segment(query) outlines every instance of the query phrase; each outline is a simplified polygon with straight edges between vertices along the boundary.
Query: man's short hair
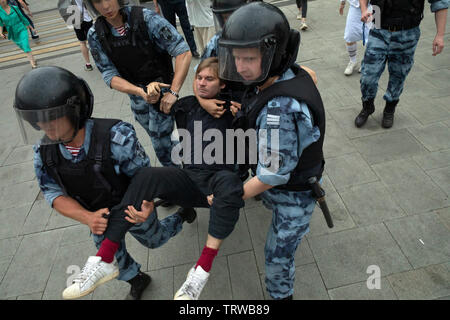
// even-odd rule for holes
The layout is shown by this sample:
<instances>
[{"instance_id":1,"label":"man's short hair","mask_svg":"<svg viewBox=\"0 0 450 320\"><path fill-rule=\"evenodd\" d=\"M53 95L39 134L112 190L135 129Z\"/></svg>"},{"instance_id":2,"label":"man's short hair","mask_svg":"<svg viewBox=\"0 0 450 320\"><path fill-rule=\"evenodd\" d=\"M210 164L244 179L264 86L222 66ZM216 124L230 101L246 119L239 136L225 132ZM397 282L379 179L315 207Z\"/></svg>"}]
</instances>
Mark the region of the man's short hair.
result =
<instances>
[{"instance_id":1,"label":"man's short hair","mask_svg":"<svg viewBox=\"0 0 450 320\"><path fill-rule=\"evenodd\" d=\"M211 57L204 60L198 65L195 75L195 77L197 77L199 73L203 70L207 68L210 68L213 72L216 77L219 78L219 69L218 58L216 57ZM220 78L221 82L222 84L222 80Z\"/></svg>"}]
</instances>

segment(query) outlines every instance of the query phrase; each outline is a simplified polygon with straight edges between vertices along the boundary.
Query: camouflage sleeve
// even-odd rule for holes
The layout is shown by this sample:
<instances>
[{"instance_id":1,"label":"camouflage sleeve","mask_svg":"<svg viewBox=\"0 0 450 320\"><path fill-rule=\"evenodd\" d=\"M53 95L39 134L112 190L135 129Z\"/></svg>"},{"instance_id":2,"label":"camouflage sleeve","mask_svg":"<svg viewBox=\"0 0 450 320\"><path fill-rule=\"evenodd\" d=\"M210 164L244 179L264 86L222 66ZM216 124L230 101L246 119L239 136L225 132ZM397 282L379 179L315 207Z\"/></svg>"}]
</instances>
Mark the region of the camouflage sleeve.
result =
<instances>
[{"instance_id":1,"label":"camouflage sleeve","mask_svg":"<svg viewBox=\"0 0 450 320\"><path fill-rule=\"evenodd\" d=\"M204 51L201 57L201 61L203 61L205 59L212 57L216 57L218 53L218 41L220 37L220 33L216 33L210 40L206 46Z\"/></svg>"},{"instance_id":2,"label":"camouflage sleeve","mask_svg":"<svg viewBox=\"0 0 450 320\"><path fill-rule=\"evenodd\" d=\"M144 19L147 25L148 29L149 35L159 48L166 51L173 57L175 57L190 50L189 47L182 36L178 32L168 21L159 15L152 11L148 9L144 9Z\"/></svg>"},{"instance_id":3,"label":"camouflage sleeve","mask_svg":"<svg viewBox=\"0 0 450 320\"><path fill-rule=\"evenodd\" d=\"M120 122L111 128L111 150L112 158L115 164L114 166L117 174L122 173L130 177L134 176L137 170L141 168L150 166L150 160L141 144L138 140L135 130L131 124L124 122Z\"/></svg>"},{"instance_id":4,"label":"camouflage sleeve","mask_svg":"<svg viewBox=\"0 0 450 320\"><path fill-rule=\"evenodd\" d=\"M449 5L449 0L428 0L431 6L431 11L434 12L444 9L447 9Z\"/></svg>"},{"instance_id":5,"label":"camouflage sleeve","mask_svg":"<svg viewBox=\"0 0 450 320\"><path fill-rule=\"evenodd\" d=\"M89 31L87 36L90 49L90 51L97 67L101 73L103 79L108 86L111 87L111 81L114 76L120 77L120 74L112 62L103 50L99 41L97 35L95 31L94 26L92 26Z\"/></svg>"},{"instance_id":6,"label":"camouflage sleeve","mask_svg":"<svg viewBox=\"0 0 450 320\"><path fill-rule=\"evenodd\" d=\"M53 201L58 197L64 195L64 192L54 179L50 176L44 167L40 154L39 147L35 145L33 148L34 152L34 165L36 177L40 188L44 195L44 197L49 204L53 207Z\"/></svg>"},{"instance_id":7,"label":"camouflage sleeve","mask_svg":"<svg viewBox=\"0 0 450 320\"><path fill-rule=\"evenodd\" d=\"M284 97L279 97L272 100L259 116L258 121L260 129L259 131L258 162L256 174L263 183L275 186L284 184L289 181L291 172L294 170L304 149L314 142L318 140L320 136L320 132L318 128L312 125L311 117L307 106L303 103L299 103L293 99ZM287 108L290 112L285 112Z\"/></svg>"}]
</instances>

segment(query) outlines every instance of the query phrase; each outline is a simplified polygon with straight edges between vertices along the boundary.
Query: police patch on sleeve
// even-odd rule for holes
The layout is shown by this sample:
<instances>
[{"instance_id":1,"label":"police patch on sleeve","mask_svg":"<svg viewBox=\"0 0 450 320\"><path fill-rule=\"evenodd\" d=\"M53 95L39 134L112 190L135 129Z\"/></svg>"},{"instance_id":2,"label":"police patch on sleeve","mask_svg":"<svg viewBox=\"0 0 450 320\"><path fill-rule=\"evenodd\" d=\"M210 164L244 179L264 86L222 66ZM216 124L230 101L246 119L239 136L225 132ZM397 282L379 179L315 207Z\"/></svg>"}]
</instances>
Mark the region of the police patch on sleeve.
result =
<instances>
[{"instance_id":1,"label":"police patch on sleeve","mask_svg":"<svg viewBox=\"0 0 450 320\"><path fill-rule=\"evenodd\" d=\"M268 105L267 114L267 125L270 127L279 127L280 123L280 106L279 102L275 101L271 101Z\"/></svg>"},{"instance_id":2,"label":"police patch on sleeve","mask_svg":"<svg viewBox=\"0 0 450 320\"><path fill-rule=\"evenodd\" d=\"M164 26L160 31L159 33L162 38L167 41L171 41L173 38L172 32L170 30L167 26Z\"/></svg>"},{"instance_id":3,"label":"police patch on sleeve","mask_svg":"<svg viewBox=\"0 0 450 320\"><path fill-rule=\"evenodd\" d=\"M114 135L114 136L111 141L119 145L124 145L126 137L119 132L117 130Z\"/></svg>"},{"instance_id":4,"label":"police patch on sleeve","mask_svg":"<svg viewBox=\"0 0 450 320\"><path fill-rule=\"evenodd\" d=\"M136 156L142 158L146 158L146 153L144 149L140 143L141 142L137 141L136 148Z\"/></svg>"}]
</instances>

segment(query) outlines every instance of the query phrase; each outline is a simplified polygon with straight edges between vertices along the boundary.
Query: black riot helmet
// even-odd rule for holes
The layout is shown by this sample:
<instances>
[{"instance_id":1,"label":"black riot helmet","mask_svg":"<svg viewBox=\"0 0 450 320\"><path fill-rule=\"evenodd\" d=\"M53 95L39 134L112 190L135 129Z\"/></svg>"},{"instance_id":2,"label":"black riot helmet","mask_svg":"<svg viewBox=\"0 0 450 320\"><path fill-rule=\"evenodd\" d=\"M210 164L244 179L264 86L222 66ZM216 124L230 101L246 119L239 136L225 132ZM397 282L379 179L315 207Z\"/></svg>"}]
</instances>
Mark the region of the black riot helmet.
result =
<instances>
[{"instance_id":1,"label":"black riot helmet","mask_svg":"<svg viewBox=\"0 0 450 320\"><path fill-rule=\"evenodd\" d=\"M220 78L227 80L241 82L248 84L258 84L263 82L269 77L282 74L296 61L300 40L300 35L298 31L291 29L287 19L280 9L270 4L262 2L254 2L238 8L228 19L223 28L221 38L218 43L219 73ZM260 72L256 73L252 70L243 70L252 59L260 60Z\"/></svg>"},{"instance_id":2,"label":"black riot helmet","mask_svg":"<svg viewBox=\"0 0 450 320\"><path fill-rule=\"evenodd\" d=\"M43 144L68 143L74 138L79 129L83 128L87 119L91 117L93 109L93 95L88 85L83 79L79 78L69 71L60 67L52 66L47 67L40 67L29 72L22 77L17 86L15 94L14 107L25 144L39 143ZM47 130L59 130L58 132L66 129L71 132L71 137L67 137L64 141L59 139L52 140ZM47 133L43 136L42 130ZM63 121L54 121L59 119L63 119Z\"/></svg>"},{"instance_id":3,"label":"black riot helmet","mask_svg":"<svg viewBox=\"0 0 450 320\"><path fill-rule=\"evenodd\" d=\"M216 31L218 31L222 29L225 22L228 17L236 10L240 7L249 2L249 0L213 0L211 8L214 15L214 19Z\"/></svg>"}]
</instances>

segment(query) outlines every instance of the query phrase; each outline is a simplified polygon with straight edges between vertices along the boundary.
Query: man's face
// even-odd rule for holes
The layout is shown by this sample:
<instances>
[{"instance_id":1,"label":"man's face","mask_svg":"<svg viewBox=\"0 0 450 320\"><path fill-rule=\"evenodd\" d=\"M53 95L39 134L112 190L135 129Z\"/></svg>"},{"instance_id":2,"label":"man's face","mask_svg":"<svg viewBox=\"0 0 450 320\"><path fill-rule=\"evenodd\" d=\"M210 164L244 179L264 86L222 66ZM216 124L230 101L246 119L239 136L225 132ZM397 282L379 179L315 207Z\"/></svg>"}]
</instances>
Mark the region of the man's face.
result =
<instances>
[{"instance_id":1,"label":"man's face","mask_svg":"<svg viewBox=\"0 0 450 320\"><path fill-rule=\"evenodd\" d=\"M233 55L237 71L242 77L245 81L252 81L257 79L261 76L262 72L261 65L262 57L259 48L233 48Z\"/></svg>"},{"instance_id":2,"label":"man's face","mask_svg":"<svg viewBox=\"0 0 450 320\"><path fill-rule=\"evenodd\" d=\"M197 93L201 98L208 99L216 97L220 90L224 88L225 85L221 83L219 78L211 68L205 68L199 72L196 77L195 81L196 85Z\"/></svg>"},{"instance_id":3,"label":"man's face","mask_svg":"<svg viewBox=\"0 0 450 320\"><path fill-rule=\"evenodd\" d=\"M72 138L74 133L74 129L72 124L67 116L60 118L46 122L37 122L37 124L45 133L48 138L53 141L67 141Z\"/></svg>"},{"instance_id":4,"label":"man's face","mask_svg":"<svg viewBox=\"0 0 450 320\"><path fill-rule=\"evenodd\" d=\"M118 2L118 0L92 0L92 2L96 10L103 16L108 19L114 19L119 13L120 6Z\"/></svg>"}]
</instances>

